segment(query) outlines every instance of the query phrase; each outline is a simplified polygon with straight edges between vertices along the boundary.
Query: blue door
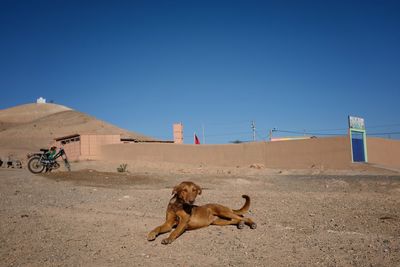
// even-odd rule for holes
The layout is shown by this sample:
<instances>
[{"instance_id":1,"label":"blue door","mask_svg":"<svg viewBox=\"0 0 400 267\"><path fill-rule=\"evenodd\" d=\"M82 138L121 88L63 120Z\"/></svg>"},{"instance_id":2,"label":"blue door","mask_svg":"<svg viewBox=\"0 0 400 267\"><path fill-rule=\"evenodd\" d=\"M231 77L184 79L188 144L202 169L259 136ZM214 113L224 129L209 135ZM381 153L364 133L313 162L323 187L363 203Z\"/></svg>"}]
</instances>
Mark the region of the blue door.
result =
<instances>
[{"instance_id":1,"label":"blue door","mask_svg":"<svg viewBox=\"0 0 400 267\"><path fill-rule=\"evenodd\" d=\"M365 162L364 140L363 133L359 132L354 132L353 130L352 135L352 143L353 161L356 162Z\"/></svg>"}]
</instances>

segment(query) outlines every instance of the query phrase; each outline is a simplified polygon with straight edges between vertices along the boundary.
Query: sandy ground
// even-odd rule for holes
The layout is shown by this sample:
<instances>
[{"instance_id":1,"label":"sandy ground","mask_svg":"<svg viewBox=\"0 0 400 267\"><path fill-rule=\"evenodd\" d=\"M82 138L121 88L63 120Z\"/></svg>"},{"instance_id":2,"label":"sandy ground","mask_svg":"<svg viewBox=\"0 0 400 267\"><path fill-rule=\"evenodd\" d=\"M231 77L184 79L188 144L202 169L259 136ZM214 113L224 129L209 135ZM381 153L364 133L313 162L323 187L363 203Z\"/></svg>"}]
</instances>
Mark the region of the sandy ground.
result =
<instances>
[{"instance_id":1,"label":"sandy ground","mask_svg":"<svg viewBox=\"0 0 400 267\"><path fill-rule=\"evenodd\" d=\"M0 169L0 265L5 266L400 266L400 176L359 174L355 175L317 173L295 174L282 171L268 171L251 168L235 172L228 170L216 170L208 172L198 168L194 171L179 169L167 171L160 168L131 168L128 174L116 172L110 168L107 172L94 162L84 165L73 163L74 172L58 172L47 175L33 175L25 169ZM234 208L240 208L244 202L240 195L249 194L252 200L250 215L257 223L258 227L255 231L247 227L241 230L233 226L221 227L215 226L187 232L170 245L161 245L162 236L150 243L146 239L147 233L163 222L167 204L171 196L172 187L184 180L192 180L203 187L203 194L198 197L196 204L219 203Z\"/></svg>"}]
</instances>

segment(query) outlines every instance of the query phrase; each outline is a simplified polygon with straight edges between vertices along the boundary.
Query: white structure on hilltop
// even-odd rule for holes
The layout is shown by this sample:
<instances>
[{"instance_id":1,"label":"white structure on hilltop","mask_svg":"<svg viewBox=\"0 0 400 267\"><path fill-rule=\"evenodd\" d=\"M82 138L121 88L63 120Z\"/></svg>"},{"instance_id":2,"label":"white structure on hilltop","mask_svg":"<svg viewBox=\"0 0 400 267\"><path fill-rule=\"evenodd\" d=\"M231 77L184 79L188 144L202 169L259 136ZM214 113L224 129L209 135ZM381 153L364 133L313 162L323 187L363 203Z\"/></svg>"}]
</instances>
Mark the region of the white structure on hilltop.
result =
<instances>
[{"instance_id":1,"label":"white structure on hilltop","mask_svg":"<svg viewBox=\"0 0 400 267\"><path fill-rule=\"evenodd\" d=\"M40 104L45 104L46 103L46 99L42 98L44 97L40 97L37 99L37 103Z\"/></svg>"}]
</instances>

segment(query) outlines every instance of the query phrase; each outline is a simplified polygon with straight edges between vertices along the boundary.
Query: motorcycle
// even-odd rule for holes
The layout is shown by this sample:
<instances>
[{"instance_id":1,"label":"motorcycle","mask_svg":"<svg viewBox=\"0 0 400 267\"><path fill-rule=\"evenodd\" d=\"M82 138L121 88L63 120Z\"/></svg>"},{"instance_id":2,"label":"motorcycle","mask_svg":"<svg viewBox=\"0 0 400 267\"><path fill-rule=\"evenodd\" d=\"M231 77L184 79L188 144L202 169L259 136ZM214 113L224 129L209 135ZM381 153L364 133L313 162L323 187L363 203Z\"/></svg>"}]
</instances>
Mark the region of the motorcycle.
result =
<instances>
[{"instance_id":1,"label":"motorcycle","mask_svg":"<svg viewBox=\"0 0 400 267\"><path fill-rule=\"evenodd\" d=\"M51 158L48 156L50 156L49 149L40 149L41 152L39 153L28 154L28 167L29 171L35 174L36 174L40 173L44 171L46 172L50 172L55 169L59 169L60 165L56 160L61 157L67 170L71 172L71 168L66 154L63 148L59 148L61 149Z\"/></svg>"}]
</instances>

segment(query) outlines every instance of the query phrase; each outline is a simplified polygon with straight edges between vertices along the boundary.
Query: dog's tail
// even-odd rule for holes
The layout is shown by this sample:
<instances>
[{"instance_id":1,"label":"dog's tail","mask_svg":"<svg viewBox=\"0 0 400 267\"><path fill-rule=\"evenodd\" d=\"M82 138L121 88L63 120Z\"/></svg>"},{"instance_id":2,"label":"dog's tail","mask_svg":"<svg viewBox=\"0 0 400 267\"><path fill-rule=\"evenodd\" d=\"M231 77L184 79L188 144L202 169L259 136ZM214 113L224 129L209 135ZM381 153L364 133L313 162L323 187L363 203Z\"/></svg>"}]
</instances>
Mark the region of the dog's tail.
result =
<instances>
[{"instance_id":1,"label":"dog's tail","mask_svg":"<svg viewBox=\"0 0 400 267\"><path fill-rule=\"evenodd\" d=\"M247 212L248 212L250 205L250 197L247 195L242 195L243 199L244 197L246 201L242 208L241 208L238 210L233 210L234 213L238 215L242 215L246 213Z\"/></svg>"}]
</instances>

